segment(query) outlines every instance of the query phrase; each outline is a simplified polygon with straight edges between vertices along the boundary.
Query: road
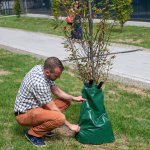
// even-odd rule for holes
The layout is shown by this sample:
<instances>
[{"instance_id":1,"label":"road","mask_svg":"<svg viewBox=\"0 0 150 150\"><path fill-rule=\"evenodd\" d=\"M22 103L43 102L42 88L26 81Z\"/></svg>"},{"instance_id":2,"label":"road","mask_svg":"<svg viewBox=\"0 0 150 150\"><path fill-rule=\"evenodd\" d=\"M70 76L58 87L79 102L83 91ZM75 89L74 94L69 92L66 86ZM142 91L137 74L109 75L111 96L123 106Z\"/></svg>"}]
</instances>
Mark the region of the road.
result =
<instances>
[{"instance_id":1,"label":"road","mask_svg":"<svg viewBox=\"0 0 150 150\"><path fill-rule=\"evenodd\" d=\"M62 37L47 34L30 32L16 29L12 29L0 27L0 47L19 52L24 53L28 53L45 58L51 56L55 56L62 60L67 59L68 55L68 54L65 50L62 43L66 40ZM125 53L117 54L115 59L114 60L113 68L110 72L114 78L124 81L128 82L129 84L150 89L150 50L143 50L143 48L136 47L132 46L128 46L117 44L112 44L109 48L111 52L119 52L132 50L139 49L143 51L138 51L130 53Z\"/></svg>"}]
</instances>

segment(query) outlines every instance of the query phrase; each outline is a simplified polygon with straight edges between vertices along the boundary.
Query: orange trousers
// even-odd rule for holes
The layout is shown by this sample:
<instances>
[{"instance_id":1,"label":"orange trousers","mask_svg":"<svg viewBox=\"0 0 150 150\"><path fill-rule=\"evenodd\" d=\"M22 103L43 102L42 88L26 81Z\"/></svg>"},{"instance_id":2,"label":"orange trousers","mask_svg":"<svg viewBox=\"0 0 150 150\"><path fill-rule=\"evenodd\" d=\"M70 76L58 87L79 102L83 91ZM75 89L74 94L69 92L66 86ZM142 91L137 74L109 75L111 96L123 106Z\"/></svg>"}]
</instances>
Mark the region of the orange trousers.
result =
<instances>
[{"instance_id":1,"label":"orange trousers","mask_svg":"<svg viewBox=\"0 0 150 150\"><path fill-rule=\"evenodd\" d=\"M28 134L38 137L41 137L48 133L50 131L54 129L63 125L65 121L65 117L63 113L60 113L63 112L70 106L70 102L68 101L57 99L52 100L54 101L57 107L62 111L60 112L56 111L48 110L44 109L40 107L28 110L25 114L21 114L17 116L16 115L16 120L20 125L25 126L30 126L30 129L28 130Z\"/></svg>"}]
</instances>

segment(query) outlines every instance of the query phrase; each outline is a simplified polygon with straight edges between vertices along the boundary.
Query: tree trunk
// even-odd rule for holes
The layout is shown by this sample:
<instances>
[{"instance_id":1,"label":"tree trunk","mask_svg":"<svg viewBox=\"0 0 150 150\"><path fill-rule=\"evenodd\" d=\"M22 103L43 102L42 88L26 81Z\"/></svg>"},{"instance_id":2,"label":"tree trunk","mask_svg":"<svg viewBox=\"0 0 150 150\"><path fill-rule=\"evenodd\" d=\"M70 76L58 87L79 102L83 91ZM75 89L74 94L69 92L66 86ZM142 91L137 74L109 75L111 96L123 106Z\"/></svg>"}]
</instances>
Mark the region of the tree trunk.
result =
<instances>
[{"instance_id":1,"label":"tree trunk","mask_svg":"<svg viewBox=\"0 0 150 150\"><path fill-rule=\"evenodd\" d=\"M95 80L95 75L94 66L94 62L93 57L94 59L93 54L93 25L92 14L92 10L91 1L90 0L88 1L89 15L89 33L90 37L89 42L89 58L91 63L92 75L92 79Z\"/></svg>"}]
</instances>

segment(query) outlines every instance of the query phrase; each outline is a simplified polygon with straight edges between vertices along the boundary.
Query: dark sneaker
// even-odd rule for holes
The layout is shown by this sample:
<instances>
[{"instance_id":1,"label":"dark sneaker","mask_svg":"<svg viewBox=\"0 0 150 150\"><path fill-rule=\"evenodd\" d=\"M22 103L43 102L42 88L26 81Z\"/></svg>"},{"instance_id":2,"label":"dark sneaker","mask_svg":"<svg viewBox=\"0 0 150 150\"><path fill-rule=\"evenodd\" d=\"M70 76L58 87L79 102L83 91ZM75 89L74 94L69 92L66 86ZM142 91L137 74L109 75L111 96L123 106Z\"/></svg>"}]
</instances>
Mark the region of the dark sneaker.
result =
<instances>
[{"instance_id":1,"label":"dark sneaker","mask_svg":"<svg viewBox=\"0 0 150 150\"><path fill-rule=\"evenodd\" d=\"M29 135L26 131L25 136L33 145L41 147L42 146L46 146L45 142L44 141L41 137L37 137L30 135Z\"/></svg>"},{"instance_id":2,"label":"dark sneaker","mask_svg":"<svg viewBox=\"0 0 150 150\"><path fill-rule=\"evenodd\" d=\"M43 136L46 137L52 137L56 134L54 133L50 131L51 132L49 132L45 135Z\"/></svg>"}]
</instances>

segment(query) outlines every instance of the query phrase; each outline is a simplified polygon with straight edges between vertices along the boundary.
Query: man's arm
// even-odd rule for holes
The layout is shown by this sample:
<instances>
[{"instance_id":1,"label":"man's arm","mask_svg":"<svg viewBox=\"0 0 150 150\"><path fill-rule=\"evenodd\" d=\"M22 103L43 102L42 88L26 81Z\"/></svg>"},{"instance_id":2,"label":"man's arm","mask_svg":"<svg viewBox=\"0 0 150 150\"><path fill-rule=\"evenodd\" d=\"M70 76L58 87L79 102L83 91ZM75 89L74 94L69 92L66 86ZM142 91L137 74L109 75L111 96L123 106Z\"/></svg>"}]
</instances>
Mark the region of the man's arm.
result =
<instances>
[{"instance_id":1,"label":"man's arm","mask_svg":"<svg viewBox=\"0 0 150 150\"><path fill-rule=\"evenodd\" d=\"M44 109L56 111L61 112L60 110L53 101L50 101L50 102L42 106Z\"/></svg>"},{"instance_id":2,"label":"man's arm","mask_svg":"<svg viewBox=\"0 0 150 150\"><path fill-rule=\"evenodd\" d=\"M71 101L74 100L72 101L81 102L87 100L81 97L83 96L80 96L76 97L69 94L60 89L59 87L55 85L56 86L52 86L51 91L53 94L61 99L63 99Z\"/></svg>"}]
</instances>

